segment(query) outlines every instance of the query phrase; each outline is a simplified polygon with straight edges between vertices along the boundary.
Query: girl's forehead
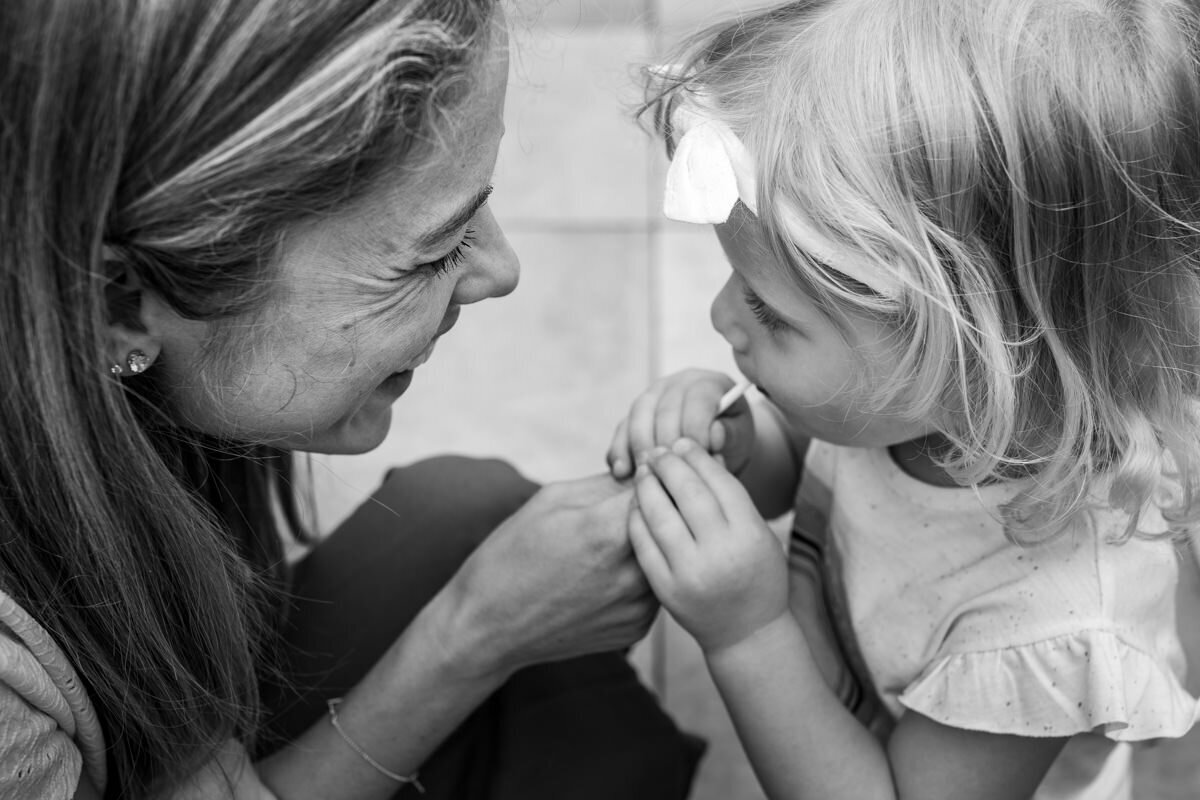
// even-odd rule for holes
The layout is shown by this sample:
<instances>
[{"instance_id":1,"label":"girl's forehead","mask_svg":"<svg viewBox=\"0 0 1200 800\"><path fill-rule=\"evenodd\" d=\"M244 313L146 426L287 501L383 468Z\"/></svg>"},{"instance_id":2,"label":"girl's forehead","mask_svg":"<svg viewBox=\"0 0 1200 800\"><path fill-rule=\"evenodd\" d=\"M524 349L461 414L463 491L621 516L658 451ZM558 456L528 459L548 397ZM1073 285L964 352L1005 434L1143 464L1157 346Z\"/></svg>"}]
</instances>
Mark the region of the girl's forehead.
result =
<instances>
[{"instance_id":1,"label":"girl's forehead","mask_svg":"<svg viewBox=\"0 0 1200 800\"><path fill-rule=\"evenodd\" d=\"M715 226L717 236L734 272L760 296L787 317L796 318L808 317L820 309L817 301L804 290L802 283L789 273L791 267L779 260L768 244L766 232L755 216L739 204L729 221Z\"/></svg>"},{"instance_id":2,"label":"girl's forehead","mask_svg":"<svg viewBox=\"0 0 1200 800\"><path fill-rule=\"evenodd\" d=\"M749 287L783 317L798 322L811 322L818 319L844 332L863 326L872 330L889 326L885 320L863 309L837 302L817 289L818 279L805 273L803 265L782 260L770 246L769 234L755 215L739 204L726 223L714 227L732 268Z\"/></svg>"},{"instance_id":3,"label":"girl's forehead","mask_svg":"<svg viewBox=\"0 0 1200 800\"><path fill-rule=\"evenodd\" d=\"M743 204L740 200L733 208L726 223L719 227L729 237L764 258L773 258L766 236L766 231L758 217Z\"/></svg>"},{"instance_id":4,"label":"girl's forehead","mask_svg":"<svg viewBox=\"0 0 1200 800\"><path fill-rule=\"evenodd\" d=\"M756 284L770 285L782 294L804 297L808 294L803 287L808 283L794 273L796 267L780 259L771 246L768 232L756 215L739 202L735 207L726 223L716 226L718 237L730 258L737 261L732 265L741 274Z\"/></svg>"}]
</instances>

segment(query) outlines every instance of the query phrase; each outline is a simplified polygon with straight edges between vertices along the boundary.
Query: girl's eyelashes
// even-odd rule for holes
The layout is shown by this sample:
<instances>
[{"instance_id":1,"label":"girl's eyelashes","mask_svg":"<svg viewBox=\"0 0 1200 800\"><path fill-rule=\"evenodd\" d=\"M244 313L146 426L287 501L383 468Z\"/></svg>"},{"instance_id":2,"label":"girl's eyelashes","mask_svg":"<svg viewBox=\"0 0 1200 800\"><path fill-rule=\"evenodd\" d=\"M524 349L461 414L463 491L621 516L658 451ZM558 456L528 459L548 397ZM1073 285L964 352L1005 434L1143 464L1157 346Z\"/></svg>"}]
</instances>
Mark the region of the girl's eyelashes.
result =
<instances>
[{"instance_id":1,"label":"girl's eyelashes","mask_svg":"<svg viewBox=\"0 0 1200 800\"><path fill-rule=\"evenodd\" d=\"M744 300L758 322L763 328L772 333L780 331L786 328L788 324L782 319L754 293L747 285L743 290Z\"/></svg>"},{"instance_id":2,"label":"girl's eyelashes","mask_svg":"<svg viewBox=\"0 0 1200 800\"><path fill-rule=\"evenodd\" d=\"M418 265L417 269L431 272L436 276L440 276L460 266L466 257L466 251L472 247L476 237L476 231L472 228L468 227L458 245L445 255L434 261Z\"/></svg>"}]
</instances>

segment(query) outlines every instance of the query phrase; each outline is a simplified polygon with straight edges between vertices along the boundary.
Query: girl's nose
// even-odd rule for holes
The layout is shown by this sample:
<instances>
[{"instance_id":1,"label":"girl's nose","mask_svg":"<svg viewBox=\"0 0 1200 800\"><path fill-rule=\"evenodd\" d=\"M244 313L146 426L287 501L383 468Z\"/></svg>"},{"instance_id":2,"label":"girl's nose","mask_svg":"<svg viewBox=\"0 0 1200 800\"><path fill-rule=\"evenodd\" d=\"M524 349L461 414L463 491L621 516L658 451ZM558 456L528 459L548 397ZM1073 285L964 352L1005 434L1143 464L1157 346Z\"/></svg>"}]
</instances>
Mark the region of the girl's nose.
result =
<instances>
[{"instance_id":1,"label":"girl's nose","mask_svg":"<svg viewBox=\"0 0 1200 800\"><path fill-rule=\"evenodd\" d=\"M743 352L749 344L749 338L737 315L740 301L738 288L734 286L734 277L731 275L713 300L710 310L710 316L713 327L730 345L737 352Z\"/></svg>"},{"instance_id":2,"label":"girl's nose","mask_svg":"<svg viewBox=\"0 0 1200 800\"><path fill-rule=\"evenodd\" d=\"M520 268L519 261L490 210L486 206L480 210L475 219L476 238L454 290L452 302L463 305L477 302L492 297L504 296L513 291L518 284Z\"/></svg>"}]
</instances>

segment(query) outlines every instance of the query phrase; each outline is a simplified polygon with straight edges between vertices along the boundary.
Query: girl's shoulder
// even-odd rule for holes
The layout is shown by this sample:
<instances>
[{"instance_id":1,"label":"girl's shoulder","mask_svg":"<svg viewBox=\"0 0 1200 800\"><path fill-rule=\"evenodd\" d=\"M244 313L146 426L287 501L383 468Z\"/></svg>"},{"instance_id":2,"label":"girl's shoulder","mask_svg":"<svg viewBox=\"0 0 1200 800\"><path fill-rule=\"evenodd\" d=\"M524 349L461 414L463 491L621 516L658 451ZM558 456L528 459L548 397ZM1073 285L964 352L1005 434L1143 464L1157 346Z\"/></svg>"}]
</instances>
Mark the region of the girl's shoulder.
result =
<instances>
[{"instance_id":1,"label":"girl's shoulder","mask_svg":"<svg viewBox=\"0 0 1200 800\"><path fill-rule=\"evenodd\" d=\"M0 590L0 797L72 797L84 769L93 784L102 790L106 781L103 734L91 703L72 665L54 639L19 605Z\"/></svg>"}]
</instances>

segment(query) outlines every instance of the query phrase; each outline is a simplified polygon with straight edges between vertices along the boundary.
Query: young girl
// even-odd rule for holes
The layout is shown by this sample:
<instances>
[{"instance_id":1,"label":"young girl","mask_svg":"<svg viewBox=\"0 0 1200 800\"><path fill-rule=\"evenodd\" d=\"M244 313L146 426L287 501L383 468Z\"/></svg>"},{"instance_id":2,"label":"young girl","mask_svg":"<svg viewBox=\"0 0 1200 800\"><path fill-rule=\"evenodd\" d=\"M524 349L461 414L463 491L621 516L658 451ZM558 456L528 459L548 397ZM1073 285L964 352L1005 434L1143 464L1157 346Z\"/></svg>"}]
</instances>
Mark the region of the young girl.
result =
<instances>
[{"instance_id":1,"label":"young girl","mask_svg":"<svg viewBox=\"0 0 1200 800\"><path fill-rule=\"evenodd\" d=\"M1182 687L1183 659L1174 624L1178 542L1196 523L1200 458L1200 262L1197 19L1175 0L808 0L764 12L697 39L682 65L656 74L652 109L673 153L665 209L676 220L713 223L733 272L711 307L713 322L764 399L715 419L727 376L692 370L661 380L638 399L615 435L609 458L614 475L637 479L629 536L648 579L668 611L696 638L763 785L772 798L1129 798L1130 743L1182 735L1195 723L1198 704ZM796 520L786 556L764 521L792 507Z\"/></svg>"}]
</instances>

